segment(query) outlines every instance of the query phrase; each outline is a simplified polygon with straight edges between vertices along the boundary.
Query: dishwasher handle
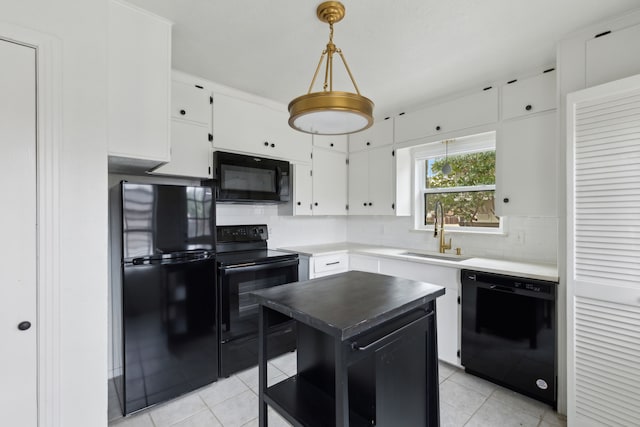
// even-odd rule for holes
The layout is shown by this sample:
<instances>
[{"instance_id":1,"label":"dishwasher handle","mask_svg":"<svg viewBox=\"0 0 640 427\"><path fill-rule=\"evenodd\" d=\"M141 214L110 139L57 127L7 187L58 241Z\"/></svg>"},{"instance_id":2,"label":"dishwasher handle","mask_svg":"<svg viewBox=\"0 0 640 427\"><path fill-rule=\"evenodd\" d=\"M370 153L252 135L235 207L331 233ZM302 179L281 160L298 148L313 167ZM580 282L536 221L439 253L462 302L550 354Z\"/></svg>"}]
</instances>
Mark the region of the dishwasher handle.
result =
<instances>
[{"instance_id":1,"label":"dishwasher handle","mask_svg":"<svg viewBox=\"0 0 640 427\"><path fill-rule=\"evenodd\" d=\"M495 284L489 286L489 289L498 291L514 293L516 290L513 288L511 288L503 286L495 285Z\"/></svg>"}]
</instances>

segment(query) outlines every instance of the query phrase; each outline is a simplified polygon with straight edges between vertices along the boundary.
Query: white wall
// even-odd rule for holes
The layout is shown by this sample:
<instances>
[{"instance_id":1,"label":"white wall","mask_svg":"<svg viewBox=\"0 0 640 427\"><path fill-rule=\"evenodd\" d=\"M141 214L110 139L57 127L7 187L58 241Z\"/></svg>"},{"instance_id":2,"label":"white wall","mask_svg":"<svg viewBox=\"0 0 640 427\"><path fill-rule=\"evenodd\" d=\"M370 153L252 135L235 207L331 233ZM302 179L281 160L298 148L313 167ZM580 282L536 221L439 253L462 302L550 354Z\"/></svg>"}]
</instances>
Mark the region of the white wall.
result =
<instances>
[{"instance_id":1,"label":"white wall","mask_svg":"<svg viewBox=\"0 0 640 427\"><path fill-rule=\"evenodd\" d=\"M461 247L463 255L482 256L513 260L555 264L557 259L558 218L514 217L507 219L504 235L452 233L446 233L447 239L452 238L452 248ZM377 216L371 217L357 216L348 218L347 233L347 241L354 242L432 251L438 251L439 238L433 238L433 232L413 230L413 217L393 217Z\"/></svg>"},{"instance_id":2,"label":"white wall","mask_svg":"<svg viewBox=\"0 0 640 427\"><path fill-rule=\"evenodd\" d=\"M59 193L59 205L57 210L60 220L58 251L60 259L59 272L60 336L46 338L58 341L60 363L59 382L53 386L58 392L50 399L60 404L52 411L56 419L40 420L43 424L70 427L98 426L107 424L107 339L107 198L104 190L107 176L106 119L106 28L107 6L106 0L11 1L3 0L0 4L0 21L43 34L56 40L60 47L59 70L60 81L55 84L56 88L39 88L39 90L61 90L60 104L52 107L61 118L60 143L61 149L56 155L59 162L59 185L55 188Z\"/></svg>"}]
</instances>

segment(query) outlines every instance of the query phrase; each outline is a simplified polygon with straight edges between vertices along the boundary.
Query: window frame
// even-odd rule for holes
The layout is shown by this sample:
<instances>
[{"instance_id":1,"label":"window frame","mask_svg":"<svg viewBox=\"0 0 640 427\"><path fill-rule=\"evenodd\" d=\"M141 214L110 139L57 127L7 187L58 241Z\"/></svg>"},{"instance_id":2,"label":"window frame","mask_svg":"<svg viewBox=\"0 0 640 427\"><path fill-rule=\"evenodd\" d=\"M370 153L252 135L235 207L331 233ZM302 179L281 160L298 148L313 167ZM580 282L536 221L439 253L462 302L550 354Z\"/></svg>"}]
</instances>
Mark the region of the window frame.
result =
<instances>
[{"instance_id":1,"label":"window frame","mask_svg":"<svg viewBox=\"0 0 640 427\"><path fill-rule=\"evenodd\" d=\"M433 225L424 223L425 211L425 195L431 194L488 191L496 191L496 184L486 184L475 186L447 187L439 188L427 188L425 179L427 172L427 160L435 158L443 158L445 151L444 140L440 140L417 147L412 150L412 162L415 170L414 187L414 207L413 211L414 221L414 229L420 231L433 231ZM453 156L492 151L496 152L496 132L492 131L479 134L456 138L454 143L450 143L447 150L449 156ZM505 221L503 217L499 217L499 227L455 227L445 224L446 232L485 234L504 234Z\"/></svg>"}]
</instances>

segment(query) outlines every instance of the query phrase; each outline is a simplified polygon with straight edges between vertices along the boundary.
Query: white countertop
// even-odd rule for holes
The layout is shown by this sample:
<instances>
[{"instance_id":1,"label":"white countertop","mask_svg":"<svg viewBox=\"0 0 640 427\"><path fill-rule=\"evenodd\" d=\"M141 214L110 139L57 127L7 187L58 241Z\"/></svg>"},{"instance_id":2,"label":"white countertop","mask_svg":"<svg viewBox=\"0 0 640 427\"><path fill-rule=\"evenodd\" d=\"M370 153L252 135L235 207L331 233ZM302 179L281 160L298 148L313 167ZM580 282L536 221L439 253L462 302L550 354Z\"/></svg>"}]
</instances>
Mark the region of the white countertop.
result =
<instances>
[{"instance_id":1,"label":"white countertop","mask_svg":"<svg viewBox=\"0 0 640 427\"><path fill-rule=\"evenodd\" d=\"M410 255L406 252L430 255L441 258L442 254L419 250L393 247L375 246L345 242L335 243L277 248L280 250L298 253L305 256L319 256L340 253L347 253L382 257L429 264L501 274L548 281L558 282L559 278L557 266L552 264L533 263L477 257L458 256L451 254L444 255L444 259L424 257L417 255Z\"/></svg>"}]
</instances>

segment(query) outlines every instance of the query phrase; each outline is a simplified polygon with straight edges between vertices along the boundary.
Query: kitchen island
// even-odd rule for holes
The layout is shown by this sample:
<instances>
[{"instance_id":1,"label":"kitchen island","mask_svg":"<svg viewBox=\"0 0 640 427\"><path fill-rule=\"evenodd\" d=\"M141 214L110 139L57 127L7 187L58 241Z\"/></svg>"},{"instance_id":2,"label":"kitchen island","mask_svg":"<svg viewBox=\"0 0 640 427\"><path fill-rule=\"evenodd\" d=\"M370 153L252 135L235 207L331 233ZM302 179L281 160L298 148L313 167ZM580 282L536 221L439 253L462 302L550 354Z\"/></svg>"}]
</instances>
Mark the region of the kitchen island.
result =
<instances>
[{"instance_id":1,"label":"kitchen island","mask_svg":"<svg viewBox=\"0 0 640 427\"><path fill-rule=\"evenodd\" d=\"M373 273L353 271L317 279L285 285L252 293L260 305L259 362L259 406L260 426L267 426L267 404L272 407L294 426L435 426L439 425L438 366L436 332L435 299L444 294L445 289L437 285ZM267 388L267 349L269 344L265 331L284 317L295 319L298 339L297 374Z\"/></svg>"}]
</instances>

